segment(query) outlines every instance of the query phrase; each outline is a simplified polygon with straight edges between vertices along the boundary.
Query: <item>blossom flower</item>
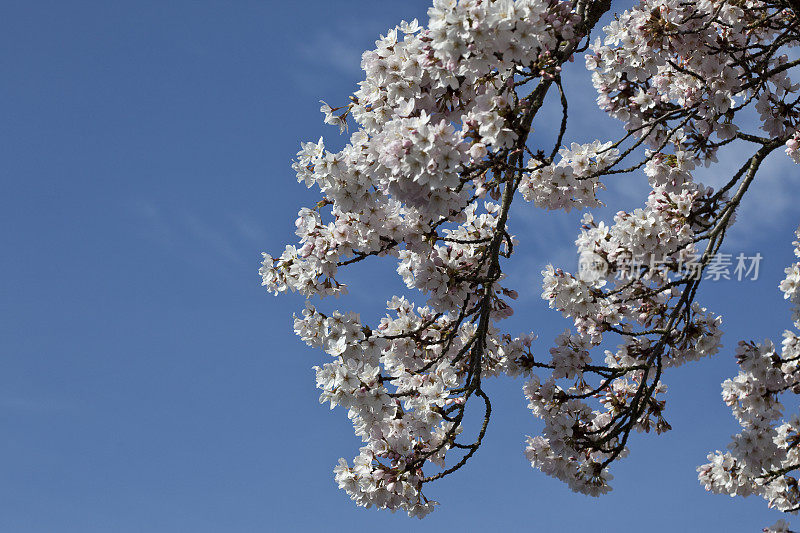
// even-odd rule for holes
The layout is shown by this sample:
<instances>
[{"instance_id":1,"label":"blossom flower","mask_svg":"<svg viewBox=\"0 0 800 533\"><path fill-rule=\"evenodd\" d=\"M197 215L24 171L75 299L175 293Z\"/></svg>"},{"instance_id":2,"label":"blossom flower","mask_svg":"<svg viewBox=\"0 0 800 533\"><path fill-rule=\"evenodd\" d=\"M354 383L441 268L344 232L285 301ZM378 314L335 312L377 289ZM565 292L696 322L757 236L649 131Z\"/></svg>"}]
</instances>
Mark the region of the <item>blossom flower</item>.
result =
<instances>
[{"instance_id":1,"label":"blossom flower","mask_svg":"<svg viewBox=\"0 0 800 533\"><path fill-rule=\"evenodd\" d=\"M277 255L264 254L259 276L269 293L297 292L309 300L293 326L301 340L327 354L326 362L314 367L321 402L345 410L363 444L352 463L342 459L334 469L335 481L358 504L424 517L438 505L425 494L428 484L463 467L481 446L493 409L483 383L499 375L524 376L523 394L533 415L544 422L541 434L526 437L525 454L531 465L580 493L597 496L611 491L612 465L627 455L635 432L668 432L666 376L674 368L721 352L722 319L696 299L703 272L707 271L764 159L779 147L800 163L800 106L796 67L786 50L800 43L798 9L759 0L643 0L608 23L602 36L588 43L601 16L613 6L610 0L433 0L426 26L413 19L387 31L361 59L364 78L345 106L333 107L321 101L325 123L353 130L342 150L331 151L323 140L303 143L292 166L298 180L321 195L316 206L300 209L295 225L298 242ZM711 492L745 496L757 493L782 512L800 509L796 472L800 457L800 417L785 415L780 395L800 392L798 335L786 332L782 344L742 342L736 352L739 375L723 383L723 398L742 427L725 452L715 451L697 471L702 484ZM553 264L542 270L542 298L571 322L542 355L532 346L536 334L504 332L502 321L513 315L517 290L509 286L502 269L521 244L511 232L512 212L521 208L584 212L575 248L585 267L574 274ZM340 275L350 264L387 257L410 294L388 299L384 317L369 325L353 312L321 312L310 300L347 294ZM568 101L561 69L583 51L600 108L621 122L626 132L615 139L569 142ZM589 210L602 206L607 182L621 174L649 185L648 195L634 208L600 221ZM742 147L742 166L716 191L694 179L697 164L713 165L718 149L732 142ZM800 262L789 267L780 288L793 306L794 325L800 330ZM553 141L530 135L534 127L554 125L539 115L551 93L561 114ZM476 403L484 408L477 432L468 435L464 423ZM750 130L747 115L756 116L764 136ZM771 531L789 531L780 522Z\"/></svg>"}]
</instances>

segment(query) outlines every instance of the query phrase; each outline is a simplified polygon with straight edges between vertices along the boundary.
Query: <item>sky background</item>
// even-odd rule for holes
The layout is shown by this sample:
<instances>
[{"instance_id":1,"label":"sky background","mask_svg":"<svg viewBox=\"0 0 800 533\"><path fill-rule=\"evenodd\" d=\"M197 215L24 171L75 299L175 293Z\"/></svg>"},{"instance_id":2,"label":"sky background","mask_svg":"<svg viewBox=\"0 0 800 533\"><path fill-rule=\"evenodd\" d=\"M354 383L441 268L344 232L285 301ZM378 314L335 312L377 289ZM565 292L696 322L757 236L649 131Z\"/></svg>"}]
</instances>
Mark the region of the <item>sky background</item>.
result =
<instances>
[{"instance_id":1,"label":"sky background","mask_svg":"<svg viewBox=\"0 0 800 533\"><path fill-rule=\"evenodd\" d=\"M312 367L329 357L307 348L292 332L291 315L303 307L300 297L267 295L257 274L261 251L278 252L292 242L296 210L319 199L296 182L289 165L301 142L325 136L332 147L345 143L334 128L323 125L318 100L342 104L360 78L360 53L401 19L426 21L427 1L180 2L22 1L0 1L0 183L0 533L104 532L421 531L756 531L782 517L759 499L733 499L704 492L694 472L710 450L723 449L738 426L720 397L720 382L737 373L732 353L738 339L776 338L790 325L789 309L776 287L793 256L790 245L800 212L794 200L799 170L782 154L773 155L755 185L724 251L765 256L759 281L706 283L699 300L725 317L725 347L718 356L669 372L668 418L674 429L661 437L634 435L630 456L614 467L614 492L597 500L572 493L564 485L531 468L523 456L524 436L541 428L525 406L521 380L498 379L489 386L496 412L483 447L466 468L426 490L443 505L424 521L355 507L333 481L332 469L339 457L353 458L359 445L344 411L318 405ZM550 261L574 270L578 214L544 214L521 202L512 214L511 227L522 243L508 267L512 284L522 295L508 331L539 333L536 349L542 354L567 323L540 299L540 269ZM399 282L389 261L352 270L350 296L325 304L376 318ZM618 135L618 125L596 110L591 86L578 69L565 73L572 110L568 138L584 142ZM600 214L641 206L647 189L643 174L617 177L603 198L610 206ZM743 155L733 150L704 179L718 183ZM558 116L542 116L542 132Z\"/></svg>"}]
</instances>

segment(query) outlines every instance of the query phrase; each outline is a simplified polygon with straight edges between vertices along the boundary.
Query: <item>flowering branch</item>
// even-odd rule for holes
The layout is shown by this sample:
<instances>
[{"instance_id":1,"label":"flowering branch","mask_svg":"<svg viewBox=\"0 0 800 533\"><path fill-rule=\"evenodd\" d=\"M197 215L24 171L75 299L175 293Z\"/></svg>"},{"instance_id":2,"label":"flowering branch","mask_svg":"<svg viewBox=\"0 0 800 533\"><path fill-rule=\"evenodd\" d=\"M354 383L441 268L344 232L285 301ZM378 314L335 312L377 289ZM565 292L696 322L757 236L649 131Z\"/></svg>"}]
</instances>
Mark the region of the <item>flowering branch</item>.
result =
<instances>
[{"instance_id":1,"label":"flowering branch","mask_svg":"<svg viewBox=\"0 0 800 533\"><path fill-rule=\"evenodd\" d=\"M343 295L348 288L336 278L340 268L375 257L392 257L405 284L427 299L423 307L396 295L387 304L388 314L372 329L354 313L323 314L309 302L294 329L307 344L325 350L333 359L316 370L321 402L345 407L364 445L352 465L343 459L335 469L337 483L360 505L403 510L421 518L437 504L423 493L425 485L461 469L480 448L493 410L483 382L494 375L527 376L524 392L533 413L544 421L543 434L527 439L526 453L533 466L586 494L597 495L610 491L610 465L626 455L633 431L667 431L665 370L719 352L722 320L696 302L696 293L764 159L780 147L800 163L800 86L790 78L797 64L784 51L800 42L796 2L741 0L643 0L604 27L605 38L591 42L590 33L613 4L610 0L434 0L427 27L405 21L382 37L361 59L366 78L344 107L321 106L327 123L354 130L345 149L333 153L322 142L304 143L293 166L299 180L323 194L315 209L301 209L296 223L300 246L287 246L279 258L265 254L260 276L270 292L297 291L308 298ZM514 199L521 197L542 210L586 210L577 244L582 267L575 275L550 265L543 273L543 299L574 322L543 358L531 352L533 333L513 337L499 328L518 293L506 285L503 264L519 246L509 227ZM625 124L620 139L565 146L570 111L561 67L587 49L586 62L602 109ZM617 213L612 223L596 221L588 210L600 206L605 177L643 173L652 189L642 209ZM713 164L718 150L731 143L754 143L758 148L718 192L695 181L691 173L698 163ZM561 115L554 145L538 146L529 135L552 87L557 91ZM478 434L465 443L460 440L469 402L477 396L484 405ZM746 131L743 112L758 112L765 137ZM796 460L764 472L758 479L786 479ZM599 359L594 353L607 336L617 336L622 344ZM722 486L711 473L713 490Z\"/></svg>"}]
</instances>

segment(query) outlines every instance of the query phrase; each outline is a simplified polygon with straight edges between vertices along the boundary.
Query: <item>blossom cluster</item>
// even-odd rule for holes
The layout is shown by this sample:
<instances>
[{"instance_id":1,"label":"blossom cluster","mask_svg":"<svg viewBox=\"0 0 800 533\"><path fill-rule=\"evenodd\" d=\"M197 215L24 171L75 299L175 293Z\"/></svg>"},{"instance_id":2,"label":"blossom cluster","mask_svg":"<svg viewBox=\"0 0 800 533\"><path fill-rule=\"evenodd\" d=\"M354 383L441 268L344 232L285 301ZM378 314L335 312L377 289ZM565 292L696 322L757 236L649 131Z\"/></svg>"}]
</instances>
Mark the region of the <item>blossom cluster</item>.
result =
<instances>
[{"instance_id":1,"label":"blossom cluster","mask_svg":"<svg viewBox=\"0 0 800 533\"><path fill-rule=\"evenodd\" d=\"M524 175L519 188L525 200L533 202L536 206L552 210L559 209L567 210L601 206L596 194L605 187L597 178L601 172L620 151L612 147L612 142L602 143L595 141L581 146L574 142L569 149L563 148L559 150L560 160L557 164L545 165L534 157L528 161L528 167L534 171Z\"/></svg>"},{"instance_id":2,"label":"blossom cluster","mask_svg":"<svg viewBox=\"0 0 800 533\"><path fill-rule=\"evenodd\" d=\"M324 312L309 301L293 328L306 343L327 353L331 360L315 368L321 403L345 409L363 446L352 463L342 459L334 470L337 483L358 505L404 511L421 518L437 505L424 494L424 485L460 469L479 448L493 410L482 380L499 375L527 377L523 390L533 414L545 423L541 435L527 437L526 455L532 465L582 493L597 495L610 491L610 464L627 455L631 432L668 430L664 370L720 352L721 318L694 300L704 269L709 269L762 160L779 146L798 160L800 110L786 48L796 45L795 13L758 0L724 1L644 0L612 21L586 57L601 108L624 123L627 132L616 141L566 142L567 105L561 69L588 46L588 35L612 3L608 0L433 0L428 25L405 21L385 34L362 57L363 80L344 106L321 105L324 122L351 133L343 149L332 152L323 141L302 143L293 166L298 181L321 193L317 205L300 210L295 224L298 241L276 256L263 254L261 281L270 293L297 292L309 299L346 294L342 273L350 265L375 257L391 258L403 285L422 299L418 304L401 295L389 298L386 315L371 326L353 312ZM502 265L521 244L508 228L518 192L531 208L585 211L576 244L578 254L602 266L587 275L549 266L543 271L543 298L572 323L543 357L533 351L533 333L514 335L501 330L501 321L513 315L517 291L508 286ZM715 490L745 494L757 469L784 468L796 434L794 423L764 432L779 416L773 397L791 383L769 363L777 358L790 369L798 344L793 336L779 356L770 345L742 344L739 355L745 378L726 388L726 398L747 427L730 454L715 456L706 481ZM642 207L617 213L610 222L598 221L588 210L601 206L607 176L638 173L651 187ZM760 147L729 182L716 191L694 180L695 166L713 162L718 148L737 139ZM551 88L561 95L562 119L554 145L529 135ZM483 419L477 434L465 435L466 405L483 404ZM796 265L781 288L795 304L800 303L800 268ZM740 117L747 110L757 113L768 138L745 132ZM794 501L787 490L768 494L783 509ZM761 404L750 406L751 392L741 393L739 386L763 392ZM636 278L621 275L630 264L644 265ZM771 483L793 487L781 473ZM688 262L696 263L699 274L683 271ZM753 408L763 420L754 423Z\"/></svg>"},{"instance_id":3,"label":"blossom cluster","mask_svg":"<svg viewBox=\"0 0 800 533\"><path fill-rule=\"evenodd\" d=\"M799 85L789 77L790 60L786 52L770 54L758 53L764 43L784 44L788 47L796 46L796 42L780 34L796 23L796 15L790 11L778 10L761 0L734 2L723 0L704 0L696 2L683 2L676 0L649 0L629 10L605 27L605 39L597 39L585 61L598 93L598 104L610 114L626 123L627 129L644 138L651 147L658 147L674 138L693 147L713 161L717 148L736 137L742 127L733 117L753 100L764 130L772 137L781 137L796 130L800 116L796 110Z\"/></svg>"},{"instance_id":4,"label":"blossom cluster","mask_svg":"<svg viewBox=\"0 0 800 533\"><path fill-rule=\"evenodd\" d=\"M308 345L323 349L335 359L331 362L315 367L321 403L329 403L332 409L339 404L348 410L356 433L365 443L351 468L343 458L335 470L337 482L361 505L404 509L413 515L426 515L436 503L424 499L420 492L421 470L406 468L423 457L438 464L443 458L445 437L452 424L443 420L442 410L453 403L448 391L459 383L459 377L449 364L432 365L426 373L417 373L406 367L431 358L431 354L415 353L415 346L405 338L391 338L409 328L423 331L426 337L433 339L440 329L448 325L445 319L434 320L429 309L423 308L416 310L404 299L396 297L386 305L396 316L384 318L375 334L361 325L359 317L353 313L325 316L309 304L301 317L295 317L295 331Z\"/></svg>"},{"instance_id":5,"label":"blossom cluster","mask_svg":"<svg viewBox=\"0 0 800 533\"><path fill-rule=\"evenodd\" d=\"M396 257L397 271L407 286L427 295L426 307L416 307L403 298L392 298L387 308L396 315L371 330L352 312L324 316L311 304L295 322L295 331L310 345L322 348L335 359L317 368L317 386L322 390L321 401L346 408L365 445L351 467L344 460L336 468L336 481L361 505L403 510L424 516L434 505L421 492L424 464L443 465L444 454L454 445L467 398L482 394L476 372L486 375L524 372L517 359L526 357L519 339L501 338L493 323L511 315L515 291L496 285L503 277L488 258L495 253L509 253L517 240L498 224L503 212L499 203L479 200L488 194L496 198L505 169L493 167L492 161L507 154L519 142L518 123L524 111L514 91L514 76L551 79L561 69L555 56L563 46L574 46L580 36L575 28L582 20L566 1L532 0L504 2L436 1L429 11L430 23L424 28L415 20L388 31L361 60L366 77L347 105L336 108L322 102L326 123L349 129L351 119L356 126L347 145L337 153L327 150L324 141L304 143L293 166L299 182L318 188L324 197L315 209L301 209L296 223L299 246L288 246L278 258L265 253L261 269L262 283L272 292L296 291L308 297L345 294L346 286L337 279L340 267L375 255ZM472 353L480 350L483 361L476 370ZM489 279L491 290L477 289Z\"/></svg>"},{"instance_id":6,"label":"blossom cluster","mask_svg":"<svg viewBox=\"0 0 800 533\"><path fill-rule=\"evenodd\" d=\"M595 221L591 214L584 215L582 232L576 243L582 257L588 255L602 262L604 269L594 271L595 276L574 275L549 265L542 273L544 278L542 297L555 309L574 321L575 333L566 332L556 339L556 346L550 350L552 375L545 383L535 376L524 387L532 412L545 421L544 435L528 438L527 454L533 466L568 483L574 490L594 495L609 491L608 481L613 478L606 467L609 462L628 453L625 442L630 431L649 431L653 426L659 433L670 428L663 416L665 401L657 397L667 391L660 379L661 369L717 353L720 347L721 319L695 302L687 307L677 284L670 279L670 274L681 274L682 265L694 252L694 239L705 227L692 221L690 215L710 192L693 182L688 174L681 192L669 192L667 185L656 185L644 208L617 214L611 226ZM601 344L607 332L621 333L626 341L614 352L606 351L605 369L599 370L591 364L590 350ZM655 253L665 258L657 268L645 267L641 275L634 279L616 275L632 261L644 262ZM642 413L634 420L624 420L624 413L634 408ZM589 373L598 374L601 385L590 384ZM649 390L647 405L638 404L644 390ZM675 318L679 313L684 322L679 330ZM569 379L562 388L556 380ZM598 408L591 408L590 399L596 400Z\"/></svg>"},{"instance_id":7,"label":"blossom cluster","mask_svg":"<svg viewBox=\"0 0 800 533\"><path fill-rule=\"evenodd\" d=\"M727 452L716 451L708 456L710 462L698 467L699 479L708 491L736 496L760 495L772 506L782 511L796 512L800 507L800 496L796 474L800 467L800 417L797 413L784 419L784 406L780 399L785 393L800 394L800 338L795 332L786 330L779 351L769 339L759 344L741 341L735 355L740 369L738 376L724 381L722 396L741 426L743 431L734 436ZM800 331L800 262L796 262L786 269L786 276L779 288L793 305L794 327ZM795 245L795 255L800 256L800 240ZM800 228L796 234L800 239Z\"/></svg>"},{"instance_id":8,"label":"blossom cluster","mask_svg":"<svg viewBox=\"0 0 800 533\"><path fill-rule=\"evenodd\" d=\"M800 164L800 131L794 133L790 139L786 141L786 154L790 156L795 163Z\"/></svg>"}]
</instances>

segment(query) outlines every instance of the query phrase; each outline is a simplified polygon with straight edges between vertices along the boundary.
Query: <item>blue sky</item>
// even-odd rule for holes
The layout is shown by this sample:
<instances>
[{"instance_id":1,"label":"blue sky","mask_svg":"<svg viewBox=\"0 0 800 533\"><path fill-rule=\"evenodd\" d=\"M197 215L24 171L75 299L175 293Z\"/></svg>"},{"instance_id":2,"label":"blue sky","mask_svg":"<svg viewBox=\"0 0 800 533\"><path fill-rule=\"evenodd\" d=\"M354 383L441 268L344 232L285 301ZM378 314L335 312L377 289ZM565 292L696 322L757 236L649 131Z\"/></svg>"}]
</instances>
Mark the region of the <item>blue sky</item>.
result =
<instances>
[{"instance_id":1,"label":"blue sky","mask_svg":"<svg viewBox=\"0 0 800 533\"><path fill-rule=\"evenodd\" d=\"M328 357L305 347L292 333L291 314L303 306L299 297L273 297L262 291L257 273L261 251L277 251L292 241L296 210L317 199L295 180L289 165L302 140L337 139L337 130L322 124L318 101L343 102L358 80L360 52L400 19L425 18L427 2L247 2L6 2L0 22L0 181L0 303L0 532L188 532L482 530L535 531L755 531L781 517L759 500L708 495L696 481L695 469L709 451L724 447L737 426L720 398L720 382L736 373L732 350L739 339L777 338L791 321L777 284L792 257L790 244L800 211L791 199L799 169L775 155L731 236L728 252L760 253L765 257L759 282L706 283L700 301L725 316L725 349L717 357L668 373L670 434L634 437L631 456L615 467L615 491L599 500L580 496L528 466L523 454L523 438L540 427L526 409L520 381L498 380L490 386L496 413L484 446L468 467L427 490L442 506L425 521L358 508L334 484L331 470L338 458L355 456L358 445L344 412L318 405L311 367ZM508 272L522 296L509 330L538 332L541 353L566 323L540 299L539 269L551 260L573 269L577 215L544 215L521 203L510 222L523 244ZM333 304L374 317L398 283L389 262L353 271L351 294ZM567 132L581 141L617 133L616 124L595 110L586 79L575 79L570 95L576 121ZM643 177L620 177L605 197L610 211L643 203ZM722 163L732 167L738 154L730 153Z\"/></svg>"}]
</instances>

